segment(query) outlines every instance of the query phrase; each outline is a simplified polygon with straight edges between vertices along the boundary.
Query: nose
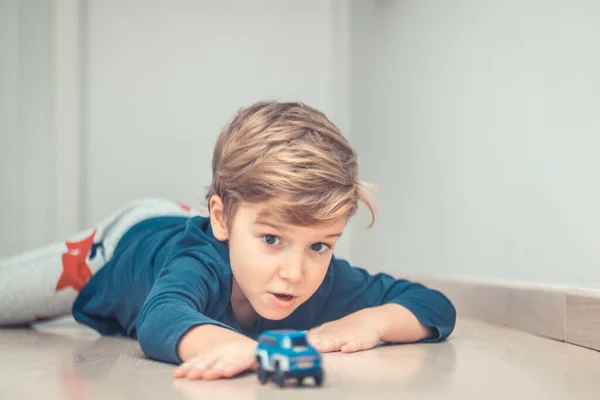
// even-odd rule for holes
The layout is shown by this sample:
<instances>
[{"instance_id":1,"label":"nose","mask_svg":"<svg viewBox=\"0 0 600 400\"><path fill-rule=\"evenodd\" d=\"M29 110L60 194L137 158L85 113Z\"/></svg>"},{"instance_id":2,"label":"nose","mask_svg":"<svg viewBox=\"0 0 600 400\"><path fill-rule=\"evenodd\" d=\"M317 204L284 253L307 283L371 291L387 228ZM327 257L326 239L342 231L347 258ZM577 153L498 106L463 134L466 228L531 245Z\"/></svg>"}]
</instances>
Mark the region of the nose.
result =
<instances>
[{"instance_id":1,"label":"nose","mask_svg":"<svg viewBox=\"0 0 600 400\"><path fill-rule=\"evenodd\" d=\"M304 262L304 257L300 256L295 256L293 257L288 257L279 268L279 272L278 274L281 279L291 282L297 282L301 280L303 274Z\"/></svg>"}]
</instances>

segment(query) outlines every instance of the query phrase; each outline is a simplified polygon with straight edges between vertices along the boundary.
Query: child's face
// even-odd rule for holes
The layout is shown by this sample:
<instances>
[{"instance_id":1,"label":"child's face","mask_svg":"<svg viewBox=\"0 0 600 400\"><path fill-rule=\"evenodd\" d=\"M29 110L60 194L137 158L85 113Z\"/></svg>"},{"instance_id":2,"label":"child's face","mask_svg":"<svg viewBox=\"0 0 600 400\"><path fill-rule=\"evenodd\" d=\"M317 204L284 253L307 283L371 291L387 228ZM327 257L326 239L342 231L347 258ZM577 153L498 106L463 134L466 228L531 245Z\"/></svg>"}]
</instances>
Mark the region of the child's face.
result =
<instances>
[{"instance_id":1,"label":"child's face","mask_svg":"<svg viewBox=\"0 0 600 400\"><path fill-rule=\"evenodd\" d=\"M324 279L336 244L346 225L347 219L343 218L328 226L302 227L284 224L271 220L257 220L258 214L269 205L263 204L240 204L236 212L229 232L223 232L229 241L230 260L235 282L255 312L265 318L273 320L279 320L285 318L314 294Z\"/></svg>"}]
</instances>

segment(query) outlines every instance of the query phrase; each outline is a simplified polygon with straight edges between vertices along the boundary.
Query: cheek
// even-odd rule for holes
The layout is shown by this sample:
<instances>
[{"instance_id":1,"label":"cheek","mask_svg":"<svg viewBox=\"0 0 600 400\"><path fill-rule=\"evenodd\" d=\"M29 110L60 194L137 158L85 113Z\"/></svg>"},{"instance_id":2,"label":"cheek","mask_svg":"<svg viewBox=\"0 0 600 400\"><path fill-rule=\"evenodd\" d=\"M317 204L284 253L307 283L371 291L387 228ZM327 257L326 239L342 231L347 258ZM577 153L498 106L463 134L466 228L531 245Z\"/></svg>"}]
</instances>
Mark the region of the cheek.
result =
<instances>
[{"instance_id":1,"label":"cheek","mask_svg":"<svg viewBox=\"0 0 600 400\"><path fill-rule=\"evenodd\" d=\"M230 241L230 258L232 269L238 278L243 277L245 281L254 281L261 280L269 275L272 269L273 260L269 257L265 255L262 245L258 239L251 237L245 238L233 238Z\"/></svg>"},{"instance_id":2,"label":"cheek","mask_svg":"<svg viewBox=\"0 0 600 400\"><path fill-rule=\"evenodd\" d=\"M307 269L305 273L305 277L307 285L316 289L322 282L327 272L330 261L330 258L326 261L316 261Z\"/></svg>"},{"instance_id":3,"label":"cheek","mask_svg":"<svg viewBox=\"0 0 600 400\"><path fill-rule=\"evenodd\" d=\"M244 233L240 233L234 231L229 239L229 245L230 257L233 262L234 258L237 261L244 261L253 260L256 255L257 251L258 251L255 238Z\"/></svg>"}]
</instances>

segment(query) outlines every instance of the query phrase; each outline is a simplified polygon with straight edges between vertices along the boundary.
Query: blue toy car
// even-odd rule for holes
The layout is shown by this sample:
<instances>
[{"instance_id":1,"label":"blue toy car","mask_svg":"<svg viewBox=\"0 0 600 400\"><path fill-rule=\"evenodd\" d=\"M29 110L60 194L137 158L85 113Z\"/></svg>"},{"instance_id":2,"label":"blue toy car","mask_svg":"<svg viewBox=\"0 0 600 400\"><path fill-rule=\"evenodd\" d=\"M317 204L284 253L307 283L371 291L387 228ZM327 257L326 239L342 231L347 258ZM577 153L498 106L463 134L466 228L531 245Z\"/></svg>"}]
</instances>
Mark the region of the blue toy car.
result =
<instances>
[{"instance_id":1,"label":"blue toy car","mask_svg":"<svg viewBox=\"0 0 600 400\"><path fill-rule=\"evenodd\" d=\"M316 386L322 386L324 377L321 365L321 357L319 352L308 343L305 332L289 330L264 331L259 337L256 354L258 366L258 378L262 385L270 379L280 387L284 387L286 379L291 378L297 379L297 384L302 385L304 378L310 377L314 379Z\"/></svg>"}]
</instances>

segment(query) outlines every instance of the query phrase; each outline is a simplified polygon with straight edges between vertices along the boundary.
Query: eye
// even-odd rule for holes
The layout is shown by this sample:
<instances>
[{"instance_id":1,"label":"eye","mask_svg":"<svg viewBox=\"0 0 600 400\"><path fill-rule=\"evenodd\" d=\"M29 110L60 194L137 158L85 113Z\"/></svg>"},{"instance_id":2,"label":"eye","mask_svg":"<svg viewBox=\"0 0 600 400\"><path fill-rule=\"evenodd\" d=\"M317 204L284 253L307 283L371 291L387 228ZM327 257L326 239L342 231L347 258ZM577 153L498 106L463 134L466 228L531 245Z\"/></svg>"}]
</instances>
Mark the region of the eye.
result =
<instances>
[{"instance_id":1,"label":"eye","mask_svg":"<svg viewBox=\"0 0 600 400\"><path fill-rule=\"evenodd\" d=\"M310 248L314 251L320 254L323 254L327 252L332 247L328 245L328 244L320 242L321 243L316 243L311 245Z\"/></svg>"},{"instance_id":2,"label":"eye","mask_svg":"<svg viewBox=\"0 0 600 400\"><path fill-rule=\"evenodd\" d=\"M279 244L280 240L277 236L268 234L269 235L263 235L262 239L265 244L269 246L274 246L278 244Z\"/></svg>"}]
</instances>

